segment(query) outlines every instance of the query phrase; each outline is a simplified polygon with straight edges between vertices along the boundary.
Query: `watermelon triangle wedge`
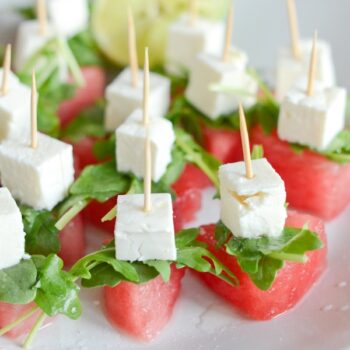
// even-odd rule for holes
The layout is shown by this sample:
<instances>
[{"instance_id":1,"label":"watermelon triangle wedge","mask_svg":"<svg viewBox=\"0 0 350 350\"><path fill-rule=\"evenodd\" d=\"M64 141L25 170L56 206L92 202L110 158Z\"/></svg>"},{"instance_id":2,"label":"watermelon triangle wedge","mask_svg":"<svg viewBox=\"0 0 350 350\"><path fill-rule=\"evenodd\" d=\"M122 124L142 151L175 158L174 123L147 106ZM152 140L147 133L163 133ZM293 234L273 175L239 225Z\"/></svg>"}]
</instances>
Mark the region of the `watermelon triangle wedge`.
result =
<instances>
[{"instance_id":1,"label":"watermelon triangle wedge","mask_svg":"<svg viewBox=\"0 0 350 350\"><path fill-rule=\"evenodd\" d=\"M310 230L317 232L324 243L323 248L308 253L309 260L305 264L299 263L291 263L287 262L283 269L280 270L271 288L267 291L263 291L257 288L246 273L242 271L237 263L236 258L227 254L223 246L218 252L215 248L216 241L214 237L215 229L215 225L209 225L201 227L201 233L200 240L208 244L212 252L225 264L230 268L240 281L240 286L234 288L211 274L204 273L198 274L199 278L203 280L208 287L247 317L256 320L268 320L294 307L305 295L326 269L327 262L326 258L327 250L327 241L322 220L306 214L302 214L295 211L289 211L286 226L300 228L307 223Z\"/></svg>"}]
</instances>

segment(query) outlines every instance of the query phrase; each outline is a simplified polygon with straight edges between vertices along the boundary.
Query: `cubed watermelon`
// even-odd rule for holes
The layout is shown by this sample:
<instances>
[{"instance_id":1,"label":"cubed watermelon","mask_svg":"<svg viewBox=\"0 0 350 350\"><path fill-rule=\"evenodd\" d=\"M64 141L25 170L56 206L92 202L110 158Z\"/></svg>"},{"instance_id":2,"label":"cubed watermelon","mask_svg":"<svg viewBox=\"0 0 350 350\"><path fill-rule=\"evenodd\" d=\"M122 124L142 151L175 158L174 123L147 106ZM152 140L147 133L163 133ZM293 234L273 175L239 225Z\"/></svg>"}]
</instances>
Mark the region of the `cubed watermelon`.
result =
<instances>
[{"instance_id":1,"label":"cubed watermelon","mask_svg":"<svg viewBox=\"0 0 350 350\"><path fill-rule=\"evenodd\" d=\"M275 131L269 135L265 134L259 125L251 129L251 144L261 144L264 148L264 152L266 157L285 182L287 194L287 201L293 208L309 212L326 220L331 219L338 215L346 206L350 201L350 164L345 165L341 165L330 160L314 152L308 150L298 153L286 142L279 140Z\"/></svg>"},{"instance_id":2,"label":"cubed watermelon","mask_svg":"<svg viewBox=\"0 0 350 350\"><path fill-rule=\"evenodd\" d=\"M204 123L202 124L203 142L203 146L207 151L213 155L223 163L229 163L238 161L242 160L243 157L240 133L238 130L222 128L215 128L207 125Z\"/></svg>"},{"instance_id":3,"label":"cubed watermelon","mask_svg":"<svg viewBox=\"0 0 350 350\"><path fill-rule=\"evenodd\" d=\"M107 317L112 325L141 341L149 341L156 337L168 322L172 314L175 303L179 295L181 286L181 281L185 273L185 269L177 269L172 265L171 272L171 276L169 282L165 283L160 276L146 283L137 285L129 282L123 282L115 287L105 287L104 292L105 310Z\"/></svg>"},{"instance_id":4,"label":"cubed watermelon","mask_svg":"<svg viewBox=\"0 0 350 350\"><path fill-rule=\"evenodd\" d=\"M64 262L66 266L70 266L78 260L85 255L86 244L85 239L83 220L81 215L77 215L60 233L60 237L61 249L59 255Z\"/></svg>"},{"instance_id":5,"label":"cubed watermelon","mask_svg":"<svg viewBox=\"0 0 350 350\"><path fill-rule=\"evenodd\" d=\"M222 297L248 317L257 320L268 320L292 308L308 291L318 279L322 273L326 268L327 242L323 222L319 219L310 215L299 213L295 211L290 211L286 223L287 226L300 228L307 223L310 230L317 232L324 243L324 247L319 250L308 252L309 261L305 264L297 263L286 263L284 268L279 271L272 287L267 291L262 291L255 286L247 274L240 269L235 257L228 255L223 246L218 252L215 248L215 240L214 235L215 229L215 225L202 226L200 240L208 244L212 252L225 264L227 265L238 278L241 284L237 287L233 287L210 274L198 274L201 279L216 293Z\"/></svg>"},{"instance_id":6,"label":"cubed watermelon","mask_svg":"<svg viewBox=\"0 0 350 350\"><path fill-rule=\"evenodd\" d=\"M62 102L59 107L58 114L60 118L62 128L70 122L84 109L90 106L96 102L96 101L104 96L104 92L106 81L106 76L105 71L101 68L97 66L87 66L81 68L81 70L85 80L85 86L81 88L77 89L74 97L69 100Z\"/></svg>"},{"instance_id":7,"label":"cubed watermelon","mask_svg":"<svg viewBox=\"0 0 350 350\"><path fill-rule=\"evenodd\" d=\"M96 140L90 137L85 137L76 142L77 143L72 143L73 147L74 160L78 167L77 171L78 173L77 175L81 173L81 172L86 166L98 163L98 161L93 152L93 147L94 145Z\"/></svg>"},{"instance_id":8,"label":"cubed watermelon","mask_svg":"<svg viewBox=\"0 0 350 350\"><path fill-rule=\"evenodd\" d=\"M209 178L204 172L194 165L190 163L187 163L182 173L175 183L171 186L176 193L180 194L188 190L193 189L204 189L208 187L213 186Z\"/></svg>"},{"instance_id":9,"label":"cubed watermelon","mask_svg":"<svg viewBox=\"0 0 350 350\"><path fill-rule=\"evenodd\" d=\"M189 189L178 195L173 203L173 208L174 222L175 232L182 230L186 224L192 221L196 218L196 214L199 209L200 211L202 199L202 192L198 189Z\"/></svg>"},{"instance_id":10,"label":"cubed watermelon","mask_svg":"<svg viewBox=\"0 0 350 350\"><path fill-rule=\"evenodd\" d=\"M15 321L27 312L35 307L34 302L24 305L17 305L0 302L0 329L10 324ZM27 333L31 330L34 325L36 320L40 314L40 310L39 310L29 318L13 329L5 335L9 337L14 338Z\"/></svg>"}]
</instances>

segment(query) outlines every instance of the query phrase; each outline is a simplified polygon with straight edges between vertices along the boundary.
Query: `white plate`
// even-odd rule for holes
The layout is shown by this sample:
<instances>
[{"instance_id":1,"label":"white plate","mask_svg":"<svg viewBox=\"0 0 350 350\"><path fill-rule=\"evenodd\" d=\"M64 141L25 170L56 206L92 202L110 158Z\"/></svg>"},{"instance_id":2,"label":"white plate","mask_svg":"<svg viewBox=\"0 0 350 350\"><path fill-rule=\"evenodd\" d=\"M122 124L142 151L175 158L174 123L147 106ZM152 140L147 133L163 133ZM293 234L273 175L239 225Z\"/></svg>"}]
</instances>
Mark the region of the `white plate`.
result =
<instances>
[{"instance_id":1,"label":"white plate","mask_svg":"<svg viewBox=\"0 0 350 350\"><path fill-rule=\"evenodd\" d=\"M319 282L296 308L273 320L262 322L247 320L237 313L227 304L218 298L190 273L185 276L182 290L171 321L156 340L148 344L141 344L113 329L105 319L99 291L82 290L83 316L77 321L72 321L64 317L59 317L51 324L40 331L33 345L32 350L115 350L151 349L158 350L240 349L255 349L264 350L285 349L350 350L350 234L349 230L350 207L341 216L326 226L329 240L329 268ZM218 217L218 204L211 200L213 192L208 190L205 194L205 206L198 215L198 221L192 224L215 222ZM2 337L0 341L0 349L5 350L21 349L14 343ZM90 247L97 245L96 237L101 240L102 236L91 230L89 234Z\"/></svg>"}]
</instances>

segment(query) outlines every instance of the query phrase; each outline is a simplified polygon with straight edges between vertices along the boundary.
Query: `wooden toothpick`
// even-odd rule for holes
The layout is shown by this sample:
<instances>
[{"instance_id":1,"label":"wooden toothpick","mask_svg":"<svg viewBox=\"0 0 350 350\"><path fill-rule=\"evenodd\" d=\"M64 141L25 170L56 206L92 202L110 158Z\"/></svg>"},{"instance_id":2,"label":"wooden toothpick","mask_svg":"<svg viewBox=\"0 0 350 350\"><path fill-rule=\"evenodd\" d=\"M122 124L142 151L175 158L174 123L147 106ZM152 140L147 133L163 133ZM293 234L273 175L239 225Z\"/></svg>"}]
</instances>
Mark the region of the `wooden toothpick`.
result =
<instances>
[{"instance_id":1,"label":"wooden toothpick","mask_svg":"<svg viewBox=\"0 0 350 350\"><path fill-rule=\"evenodd\" d=\"M314 93L314 85L316 76L317 60L317 44L318 34L316 30L314 33L312 48L311 56L310 60L309 71L308 79L307 94L308 96L312 96Z\"/></svg>"},{"instance_id":2,"label":"wooden toothpick","mask_svg":"<svg viewBox=\"0 0 350 350\"><path fill-rule=\"evenodd\" d=\"M3 72L1 90L1 95L6 95L8 91L10 68L11 70L11 46L9 43L6 47L6 48L3 65Z\"/></svg>"},{"instance_id":3,"label":"wooden toothpick","mask_svg":"<svg viewBox=\"0 0 350 350\"><path fill-rule=\"evenodd\" d=\"M131 71L131 76L132 84L135 88L138 84L138 62L137 53L136 38L134 21L132 11L130 7L129 6L128 13L128 44L129 56L129 60Z\"/></svg>"},{"instance_id":4,"label":"wooden toothpick","mask_svg":"<svg viewBox=\"0 0 350 350\"><path fill-rule=\"evenodd\" d=\"M223 56L222 58L224 62L227 62L229 59L230 55L231 43L232 39L233 21L233 7L232 2L229 7L229 9L226 21L225 41L224 49L223 52Z\"/></svg>"},{"instance_id":5,"label":"wooden toothpick","mask_svg":"<svg viewBox=\"0 0 350 350\"><path fill-rule=\"evenodd\" d=\"M195 26L197 18L197 0L189 0L189 23L191 27Z\"/></svg>"},{"instance_id":6,"label":"wooden toothpick","mask_svg":"<svg viewBox=\"0 0 350 350\"><path fill-rule=\"evenodd\" d=\"M250 145L248 133L245 116L242 104L240 104L239 107L240 129L241 139L246 171L246 176L248 179L252 179L254 175L253 174L252 166L250 149Z\"/></svg>"},{"instance_id":7,"label":"wooden toothpick","mask_svg":"<svg viewBox=\"0 0 350 350\"><path fill-rule=\"evenodd\" d=\"M145 163L144 184L144 211L148 213L151 209L151 175L152 171L151 166L152 166L151 151L151 145L149 131L149 125L145 125Z\"/></svg>"},{"instance_id":8,"label":"wooden toothpick","mask_svg":"<svg viewBox=\"0 0 350 350\"><path fill-rule=\"evenodd\" d=\"M144 72L143 93L143 122L146 126L149 122L149 60L148 47L145 48L144 67Z\"/></svg>"},{"instance_id":9,"label":"wooden toothpick","mask_svg":"<svg viewBox=\"0 0 350 350\"><path fill-rule=\"evenodd\" d=\"M293 0L287 0L288 12L291 39L292 45L292 49L293 55L295 59L299 59L301 56L300 43L299 32L297 14L296 10L295 1Z\"/></svg>"},{"instance_id":10,"label":"wooden toothpick","mask_svg":"<svg viewBox=\"0 0 350 350\"><path fill-rule=\"evenodd\" d=\"M46 4L46 0L37 0L37 15L39 22L39 31L40 35L45 36L47 33L47 15Z\"/></svg>"},{"instance_id":11,"label":"wooden toothpick","mask_svg":"<svg viewBox=\"0 0 350 350\"><path fill-rule=\"evenodd\" d=\"M37 99L38 101L37 94L35 71L33 71L32 73L32 77L31 98L31 147L34 149L38 148L37 147Z\"/></svg>"}]
</instances>

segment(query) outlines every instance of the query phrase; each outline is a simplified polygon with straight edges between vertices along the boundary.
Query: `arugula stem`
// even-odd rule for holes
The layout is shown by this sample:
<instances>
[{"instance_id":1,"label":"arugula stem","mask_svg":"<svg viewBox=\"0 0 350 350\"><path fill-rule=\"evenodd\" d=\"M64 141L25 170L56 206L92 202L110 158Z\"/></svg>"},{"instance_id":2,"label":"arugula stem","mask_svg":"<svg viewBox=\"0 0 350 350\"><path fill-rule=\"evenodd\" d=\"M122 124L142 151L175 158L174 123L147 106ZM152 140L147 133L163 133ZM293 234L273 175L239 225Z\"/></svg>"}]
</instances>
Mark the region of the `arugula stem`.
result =
<instances>
[{"instance_id":1,"label":"arugula stem","mask_svg":"<svg viewBox=\"0 0 350 350\"><path fill-rule=\"evenodd\" d=\"M56 222L55 227L60 231L79 213L88 205L90 201L88 200L80 200L71 207L66 213L62 215L60 219Z\"/></svg>"},{"instance_id":2,"label":"arugula stem","mask_svg":"<svg viewBox=\"0 0 350 350\"><path fill-rule=\"evenodd\" d=\"M31 345L35 336L39 330L43 323L46 317L46 315L45 313L41 313L41 314L38 318L29 334L25 340L25 341L23 344L23 348L28 350Z\"/></svg>"},{"instance_id":3,"label":"arugula stem","mask_svg":"<svg viewBox=\"0 0 350 350\"><path fill-rule=\"evenodd\" d=\"M29 310L13 322L6 326L1 329L0 330L0 336L2 336L13 329L14 328L33 315L39 308L40 307L36 306L35 307Z\"/></svg>"},{"instance_id":4,"label":"arugula stem","mask_svg":"<svg viewBox=\"0 0 350 350\"><path fill-rule=\"evenodd\" d=\"M308 259L307 256L303 255L293 254L281 252L272 252L266 255L277 260L282 260L300 263L306 263Z\"/></svg>"},{"instance_id":5,"label":"arugula stem","mask_svg":"<svg viewBox=\"0 0 350 350\"><path fill-rule=\"evenodd\" d=\"M63 54L66 60L68 66L75 81L79 87L84 87L86 83L81 71L79 65L65 40L64 40L60 38L59 41L60 46L62 50L62 54Z\"/></svg>"},{"instance_id":6,"label":"arugula stem","mask_svg":"<svg viewBox=\"0 0 350 350\"><path fill-rule=\"evenodd\" d=\"M40 89L41 87L51 75L52 75L56 68L57 62L57 60L51 60L49 64L45 66L45 68L37 73L37 88Z\"/></svg>"},{"instance_id":7,"label":"arugula stem","mask_svg":"<svg viewBox=\"0 0 350 350\"><path fill-rule=\"evenodd\" d=\"M116 206L114 206L109 212L102 217L101 222L104 222L113 220L116 216Z\"/></svg>"}]
</instances>

